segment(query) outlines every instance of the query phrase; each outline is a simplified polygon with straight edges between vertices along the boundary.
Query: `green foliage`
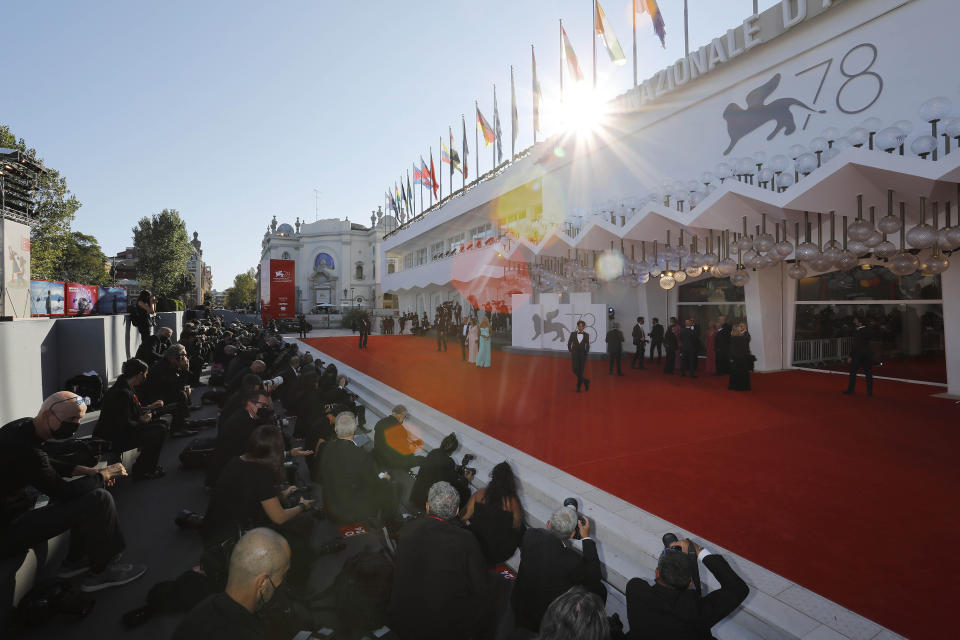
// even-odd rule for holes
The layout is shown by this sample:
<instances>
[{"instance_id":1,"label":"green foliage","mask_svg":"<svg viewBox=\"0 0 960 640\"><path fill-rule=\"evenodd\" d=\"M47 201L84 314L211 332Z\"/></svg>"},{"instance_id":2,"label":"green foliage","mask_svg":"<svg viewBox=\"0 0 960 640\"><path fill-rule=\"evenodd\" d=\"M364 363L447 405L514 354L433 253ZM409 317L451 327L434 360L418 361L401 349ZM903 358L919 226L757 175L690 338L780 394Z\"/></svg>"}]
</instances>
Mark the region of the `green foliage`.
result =
<instances>
[{"instance_id":1,"label":"green foliage","mask_svg":"<svg viewBox=\"0 0 960 640\"><path fill-rule=\"evenodd\" d=\"M213 306L213 297L211 292L205 292L203 296L203 300L202 304L205 306Z\"/></svg>"},{"instance_id":2,"label":"green foliage","mask_svg":"<svg viewBox=\"0 0 960 640\"><path fill-rule=\"evenodd\" d=\"M63 257L55 266L51 279L66 282L73 282L103 286L110 286L112 279L107 270L108 259L101 249L95 237L78 232L73 232L67 235L63 248Z\"/></svg>"},{"instance_id":3,"label":"green foliage","mask_svg":"<svg viewBox=\"0 0 960 640\"><path fill-rule=\"evenodd\" d=\"M226 290L226 307L231 309L246 308L256 302L256 282L254 269L250 269L245 273L237 274L234 279L234 286Z\"/></svg>"},{"instance_id":4,"label":"green foliage","mask_svg":"<svg viewBox=\"0 0 960 640\"><path fill-rule=\"evenodd\" d=\"M357 307L350 307L341 315L341 327L345 329L349 328L352 329L357 326L364 313L364 310Z\"/></svg>"},{"instance_id":5,"label":"green foliage","mask_svg":"<svg viewBox=\"0 0 960 640\"><path fill-rule=\"evenodd\" d=\"M134 246L138 249L138 278L142 284L156 295L176 296L184 292L184 276L189 276L186 267L187 262L193 251L189 242L185 224L176 210L165 209L160 213L149 217L143 217L133 229Z\"/></svg>"},{"instance_id":6,"label":"green foliage","mask_svg":"<svg viewBox=\"0 0 960 640\"><path fill-rule=\"evenodd\" d=\"M31 277L35 279L57 279L57 270L69 245L70 226L81 204L74 194L69 191L66 181L56 170L49 168L38 180L38 190L35 194L37 223L31 230ZM35 150L27 147L23 138L17 139L7 126L0 124L0 147L14 148L26 153L42 163Z\"/></svg>"}]
</instances>

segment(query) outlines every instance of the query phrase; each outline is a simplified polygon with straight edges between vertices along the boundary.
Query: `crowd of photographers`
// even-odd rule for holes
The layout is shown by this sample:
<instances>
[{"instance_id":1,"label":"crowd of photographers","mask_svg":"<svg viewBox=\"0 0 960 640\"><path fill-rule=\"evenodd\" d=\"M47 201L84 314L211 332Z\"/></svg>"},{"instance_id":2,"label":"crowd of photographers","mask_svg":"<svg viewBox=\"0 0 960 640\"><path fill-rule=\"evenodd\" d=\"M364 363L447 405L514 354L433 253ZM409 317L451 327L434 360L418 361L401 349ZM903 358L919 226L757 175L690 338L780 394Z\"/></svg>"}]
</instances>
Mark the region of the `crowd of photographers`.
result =
<instances>
[{"instance_id":1,"label":"crowd of photographers","mask_svg":"<svg viewBox=\"0 0 960 640\"><path fill-rule=\"evenodd\" d=\"M124 616L131 627L162 611L190 611L175 631L175 639L284 637L283 631L315 627L311 573L319 556L344 550L342 540L317 541L316 521L327 518L339 527L362 528L382 542L383 556L348 560L334 586L342 628L335 637L356 637L386 623L399 638L711 638L710 628L734 610L747 596L747 587L722 558L687 540L667 540L652 583L636 577L627 586L628 633L605 613L606 590L590 523L570 500L555 511L544 529L527 527L514 472L507 461L495 465L484 487L474 492L468 454L457 464L458 439L452 434L427 453L401 404L373 425L367 425L363 403L350 390L347 376L261 328L209 317L188 322L176 341L170 328L151 330L103 397L93 440L71 447L89 400L70 392L59 392L44 401L36 415L0 427L0 548L5 556L19 553L69 529L70 550L58 575L78 579L81 593L132 583L147 567L119 561L124 547L123 528L110 487L123 477L162 484L165 471L157 460L174 437L193 436L209 425L209 436L184 440L180 459L185 467L202 467L210 498L205 515L182 512L177 524L200 530L199 568L151 594L146 606ZM215 420L191 420L191 396L209 366L210 379L201 400L221 408ZM717 578L722 588L701 595L698 560ZM139 449L137 461L129 471L115 459L130 449ZM515 576L504 565L519 549L520 561ZM99 453L108 464L96 464Z\"/></svg>"}]
</instances>

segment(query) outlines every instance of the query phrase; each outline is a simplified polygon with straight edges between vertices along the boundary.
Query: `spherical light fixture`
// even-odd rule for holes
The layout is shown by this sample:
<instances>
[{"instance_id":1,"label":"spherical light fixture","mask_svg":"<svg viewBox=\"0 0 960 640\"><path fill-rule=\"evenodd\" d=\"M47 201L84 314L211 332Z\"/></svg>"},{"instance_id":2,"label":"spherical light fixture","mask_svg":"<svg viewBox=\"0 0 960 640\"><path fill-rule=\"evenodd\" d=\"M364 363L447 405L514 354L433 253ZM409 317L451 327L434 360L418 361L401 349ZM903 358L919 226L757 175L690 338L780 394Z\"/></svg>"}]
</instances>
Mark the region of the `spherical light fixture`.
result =
<instances>
[{"instance_id":1,"label":"spherical light fixture","mask_svg":"<svg viewBox=\"0 0 960 640\"><path fill-rule=\"evenodd\" d=\"M867 239L863 241L870 249L874 248L880 244L883 240L883 234L878 231L874 230Z\"/></svg>"},{"instance_id":2,"label":"spherical light fixture","mask_svg":"<svg viewBox=\"0 0 960 640\"><path fill-rule=\"evenodd\" d=\"M868 254L870 249L864 242L857 240L849 240L847 246L847 251L858 258Z\"/></svg>"},{"instance_id":3,"label":"spherical light fixture","mask_svg":"<svg viewBox=\"0 0 960 640\"><path fill-rule=\"evenodd\" d=\"M907 231L906 236L907 243L914 248L921 249L931 248L937 243L938 237L937 231L930 225L925 223L920 223Z\"/></svg>"},{"instance_id":4,"label":"spherical light fixture","mask_svg":"<svg viewBox=\"0 0 960 640\"><path fill-rule=\"evenodd\" d=\"M848 249L848 250L841 252L840 256L834 263L839 270L846 270L851 268L857 264L857 256L852 252Z\"/></svg>"},{"instance_id":5,"label":"spherical light fixture","mask_svg":"<svg viewBox=\"0 0 960 640\"><path fill-rule=\"evenodd\" d=\"M877 225L878 230L882 233L892 235L900 230L900 218L894 215L888 214L878 220Z\"/></svg>"},{"instance_id":6,"label":"spherical light fixture","mask_svg":"<svg viewBox=\"0 0 960 640\"><path fill-rule=\"evenodd\" d=\"M768 233L763 233L757 237L754 243L756 250L762 252L769 252L774 248L776 241L773 235Z\"/></svg>"},{"instance_id":7,"label":"spherical light fixture","mask_svg":"<svg viewBox=\"0 0 960 640\"><path fill-rule=\"evenodd\" d=\"M896 246L891 242L887 241L883 241L875 247L873 253L876 258L886 259L891 257L896 254L897 250Z\"/></svg>"},{"instance_id":8,"label":"spherical light fixture","mask_svg":"<svg viewBox=\"0 0 960 640\"><path fill-rule=\"evenodd\" d=\"M873 225L868 220L861 218L848 226L847 230L849 238L854 240L863 241L867 240L874 231Z\"/></svg>"},{"instance_id":9,"label":"spherical light fixture","mask_svg":"<svg viewBox=\"0 0 960 640\"><path fill-rule=\"evenodd\" d=\"M793 244L787 240L783 240L776 244L774 249L776 253L782 258L786 258L793 252L794 248Z\"/></svg>"},{"instance_id":10,"label":"spherical light fixture","mask_svg":"<svg viewBox=\"0 0 960 640\"><path fill-rule=\"evenodd\" d=\"M659 282L660 287L665 290L670 290L674 288L676 284L676 281L672 275L665 274L660 277Z\"/></svg>"},{"instance_id":11,"label":"spherical light fixture","mask_svg":"<svg viewBox=\"0 0 960 640\"><path fill-rule=\"evenodd\" d=\"M942 119L948 115L952 107L951 101L947 97L938 96L929 99L920 105L919 114L922 119L928 122Z\"/></svg>"},{"instance_id":12,"label":"spherical light fixture","mask_svg":"<svg viewBox=\"0 0 960 640\"><path fill-rule=\"evenodd\" d=\"M936 139L929 135L920 135L911 142L910 149L913 154L923 157L932 152L937 148L937 143Z\"/></svg>"},{"instance_id":13,"label":"spherical light fixture","mask_svg":"<svg viewBox=\"0 0 960 640\"><path fill-rule=\"evenodd\" d=\"M749 282L750 277L748 272L746 270L738 269L730 276L731 283L738 287L742 287Z\"/></svg>"},{"instance_id":14,"label":"spherical light fixture","mask_svg":"<svg viewBox=\"0 0 960 640\"><path fill-rule=\"evenodd\" d=\"M804 278L807 274L807 270L801 262L796 262L788 268L787 273L790 278L797 280Z\"/></svg>"},{"instance_id":15,"label":"spherical light fixture","mask_svg":"<svg viewBox=\"0 0 960 640\"><path fill-rule=\"evenodd\" d=\"M919 267L919 261L917 257L904 251L895 254L890 260L888 264L888 269L897 276L907 276L917 271Z\"/></svg>"},{"instance_id":16,"label":"spherical light fixture","mask_svg":"<svg viewBox=\"0 0 960 640\"><path fill-rule=\"evenodd\" d=\"M904 131L896 127L887 127L876 134L874 139L875 145L879 150L888 151L895 149L900 144L900 140L905 137Z\"/></svg>"},{"instance_id":17,"label":"spherical light fixture","mask_svg":"<svg viewBox=\"0 0 960 640\"><path fill-rule=\"evenodd\" d=\"M820 252L819 251L818 246L809 241L800 244L796 250L796 256L798 260L809 261Z\"/></svg>"}]
</instances>

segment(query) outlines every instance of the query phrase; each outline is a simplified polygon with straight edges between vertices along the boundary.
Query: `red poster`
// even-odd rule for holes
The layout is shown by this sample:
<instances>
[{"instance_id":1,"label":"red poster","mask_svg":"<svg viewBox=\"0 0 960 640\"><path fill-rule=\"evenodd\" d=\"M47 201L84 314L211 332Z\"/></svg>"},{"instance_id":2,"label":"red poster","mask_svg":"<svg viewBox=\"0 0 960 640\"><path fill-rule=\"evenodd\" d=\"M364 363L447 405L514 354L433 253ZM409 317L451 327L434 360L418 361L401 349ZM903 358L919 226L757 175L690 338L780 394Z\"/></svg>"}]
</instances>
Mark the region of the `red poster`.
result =
<instances>
[{"instance_id":1,"label":"red poster","mask_svg":"<svg viewBox=\"0 0 960 640\"><path fill-rule=\"evenodd\" d=\"M270 259L270 275L269 304L271 317L278 318L295 318L295 260Z\"/></svg>"},{"instance_id":2,"label":"red poster","mask_svg":"<svg viewBox=\"0 0 960 640\"><path fill-rule=\"evenodd\" d=\"M64 311L66 315L88 315L94 312L98 298L98 287L95 285L88 285L73 283L66 283L65 288L65 309Z\"/></svg>"}]
</instances>

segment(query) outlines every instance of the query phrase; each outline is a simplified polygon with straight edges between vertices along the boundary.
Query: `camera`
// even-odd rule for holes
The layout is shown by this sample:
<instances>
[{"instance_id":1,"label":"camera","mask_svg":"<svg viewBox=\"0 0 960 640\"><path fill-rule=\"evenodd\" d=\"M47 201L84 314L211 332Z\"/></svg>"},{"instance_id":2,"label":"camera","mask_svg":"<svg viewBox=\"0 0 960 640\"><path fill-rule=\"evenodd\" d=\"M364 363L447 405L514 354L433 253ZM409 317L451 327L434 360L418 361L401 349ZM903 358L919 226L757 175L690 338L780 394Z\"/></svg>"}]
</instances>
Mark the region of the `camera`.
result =
<instances>
[{"instance_id":1,"label":"camera","mask_svg":"<svg viewBox=\"0 0 960 640\"><path fill-rule=\"evenodd\" d=\"M475 455L471 454L465 454L462 460L461 464L456 467L456 470L459 475L465 476L469 473L475 476L477 471L476 468L468 466L471 461L475 459Z\"/></svg>"},{"instance_id":2,"label":"camera","mask_svg":"<svg viewBox=\"0 0 960 640\"><path fill-rule=\"evenodd\" d=\"M270 393L277 388L283 383L283 378L280 376L274 377L276 378L268 379L263 381L263 387L266 392Z\"/></svg>"},{"instance_id":3,"label":"camera","mask_svg":"<svg viewBox=\"0 0 960 640\"><path fill-rule=\"evenodd\" d=\"M579 512L579 504L577 498L569 497L564 500L563 505L565 507L571 507L577 514L578 523L581 525L586 525L586 518ZM574 539L581 539L579 528L576 528L574 534Z\"/></svg>"},{"instance_id":4,"label":"camera","mask_svg":"<svg viewBox=\"0 0 960 640\"><path fill-rule=\"evenodd\" d=\"M698 595L701 594L702 589L697 561L697 553L692 544L688 546L688 550L685 554L690 566L691 577ZM669 531L662 536L662 542L664 546L664 552L679 553L683 553L682 548L676 547L671 547L671 545L680 541L677 535Z\"/></svg>"}]
</instances>

